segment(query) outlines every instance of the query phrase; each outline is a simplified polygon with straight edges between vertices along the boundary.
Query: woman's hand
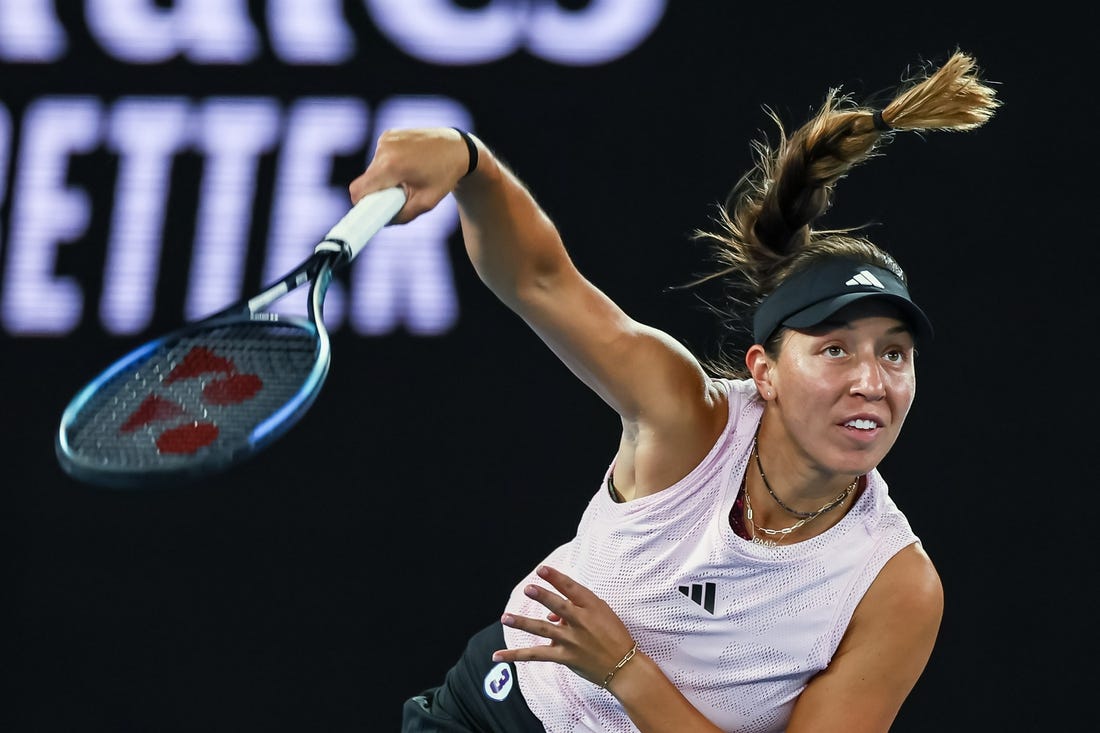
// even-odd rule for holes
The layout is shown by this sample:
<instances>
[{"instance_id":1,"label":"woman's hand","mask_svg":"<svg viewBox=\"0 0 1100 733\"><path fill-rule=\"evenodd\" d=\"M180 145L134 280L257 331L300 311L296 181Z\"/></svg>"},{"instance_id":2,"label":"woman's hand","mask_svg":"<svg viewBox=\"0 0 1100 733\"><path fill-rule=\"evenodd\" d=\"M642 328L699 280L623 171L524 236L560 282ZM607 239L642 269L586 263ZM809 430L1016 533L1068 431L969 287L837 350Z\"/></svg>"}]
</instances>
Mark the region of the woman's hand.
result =
<instances>
[{"instance_id":1,"label":"woman's hand","mask_svg":"<svg viewBox=\"0 0 1100 733\"><path fill-rule=\"evenodd\" d=\"M561 595L541 586L532 584L525 587L525 594L547 608L549 612L544 620L506 614L501 619L504 625L549 639L549 644L497 651L493 656L493 661L547 661L562 664L590 682L602 685L607 676L633 647L634 642L629 631L611 608L590 590L554 568L542 565L536 573L553 586Z\"/></svg>"},{"instance_id":2,"label":"woman's hand","mask_svg":"<svg viewBox=\"0 0 1100 733\"><path fill-rule=\"evenodd\" d=\"M404 189L407 201L392 223L406 223L434 207L455 188L459 180L466 174L469 164L469 152L459 133L454 128L436 127L432 128L385 130L379 138L372 159L365 171L350 183L349 191L353 205L368 193L396 186Z\"/></svg>"}]
</instances>

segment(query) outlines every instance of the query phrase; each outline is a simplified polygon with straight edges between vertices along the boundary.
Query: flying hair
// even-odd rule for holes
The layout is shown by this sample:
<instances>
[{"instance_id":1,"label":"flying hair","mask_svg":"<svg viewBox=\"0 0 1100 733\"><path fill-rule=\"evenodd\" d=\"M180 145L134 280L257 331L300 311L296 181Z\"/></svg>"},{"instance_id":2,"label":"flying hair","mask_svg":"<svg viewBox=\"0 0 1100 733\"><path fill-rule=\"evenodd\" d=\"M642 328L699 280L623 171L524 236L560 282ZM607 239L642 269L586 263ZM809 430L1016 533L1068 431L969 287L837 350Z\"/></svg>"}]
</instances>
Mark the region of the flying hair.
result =
<instances>
[{"instance_id":1,"label":"flying hair","mask_svg":"<svg viewBox=\"0 0 1100 733\"><path fill-rule=\"evenodd\" d=\"M891 255L851 229L814 229L812 224L829 209L835 185L860 163L880 153L880 148L901 131L969 131L985 124L1001 104L994 90L982 79L974 58L957 49L943 65L933 70L924 64L895 91L892 100L880 108L859 104L838 88L831 88L813 117L788 136L775 112L764 108L778 129L778 142L757 141L752 144L754 165L736 184L718 212L715 231L696 231L696 238L711 242L719 269L694 281L691 286L719 279L726 289L724 305L712 308L725 320L729 333L746 333L745 322L762 300L791 274L822 258L845 257L892 270L906 283L904 271ZM729 347L730 340L721 346L721 355L710 365L719 373L734 377L745 376L742 347Z\"/></svg>"}]
</instances>

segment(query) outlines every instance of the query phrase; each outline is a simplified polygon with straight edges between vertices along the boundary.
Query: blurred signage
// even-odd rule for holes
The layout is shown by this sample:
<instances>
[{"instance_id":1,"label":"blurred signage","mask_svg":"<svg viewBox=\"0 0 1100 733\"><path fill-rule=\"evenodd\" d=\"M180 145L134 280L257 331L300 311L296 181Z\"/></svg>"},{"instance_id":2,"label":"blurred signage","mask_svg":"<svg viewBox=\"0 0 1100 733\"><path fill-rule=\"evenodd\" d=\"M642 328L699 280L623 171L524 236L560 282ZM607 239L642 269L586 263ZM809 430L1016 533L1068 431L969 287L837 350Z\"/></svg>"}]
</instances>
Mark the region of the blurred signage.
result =
<instances>
[{"instance_id":1,"label":"blurred signage","mask_svg":"<svg viewBox=\"0 0 1100 733\"><path fill-rule=\"evenodd\" d=\"M402 55L436 66L477 66L524 52L549 64L579 66L607 64L630 53L655 31L665 11L665 0L594 0L571 7L545 0L491 0L475 7L450 0L363 0L355 18L347 18L342 0L268 0L260 12L250 13L247 0L87 0L69 5L67 16L50 0L0 0L0 78L25 80L44 67L55 67L87 94L0 84L0 328L14 336L63 337L91 318L106 334L134 335L149 327L156 311L171 204L183 193L194 205L188 272L169 275L186 281L181 316L193 320L246 296L245 271L251 248L262 248L262 281L271 282L300 261L350 206L346 185L334 185L333 165L340 157L369 156L378 133L386 128L435 125L477 129L466 101L443 94L393 94L373 104L358 96L315 96L298 87L281 94L188 95L147 93L152 72L168 73L167 65L226 67L231 79L255 80L289 67L327 68L326 74L343 73L354 90L362 71L342 68L361 54L362 28L369 23ZM460 317L447 243L457 226L457 212L451 199L410 225L383 230L354 264L345 282L334 282L326 304L326 322L366 336L401 330L426 337L446 333ZM87 177L73 176L75 163L92 158L112 161L93 182L110 193L105 232L92 233L93 199ZM94 235L105 251L94 272L67 272L58 265L67 248L85 246ZM119 80L95 77L92 61L132 70L122 78L136 80L134 93L118 93ZM172 173L184 154L201 160L195 179L183 183ZM260 161L274 159L274 179L261 181ZM295 294L279 308L301 311L303 294ZM90 45L98 57L72 51Z\"/></svg>"}]
</instances>

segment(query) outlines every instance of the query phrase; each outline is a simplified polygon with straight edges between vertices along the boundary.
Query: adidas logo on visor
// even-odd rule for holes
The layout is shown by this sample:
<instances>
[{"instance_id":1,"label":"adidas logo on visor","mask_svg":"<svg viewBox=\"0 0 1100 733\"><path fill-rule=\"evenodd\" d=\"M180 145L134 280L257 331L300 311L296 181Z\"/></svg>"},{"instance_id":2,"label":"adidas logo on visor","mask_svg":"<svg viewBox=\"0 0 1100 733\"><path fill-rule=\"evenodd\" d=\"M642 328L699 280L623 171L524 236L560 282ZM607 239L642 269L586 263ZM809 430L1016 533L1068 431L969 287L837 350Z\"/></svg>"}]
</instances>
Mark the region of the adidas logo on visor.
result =
<instances>
[{"instance_id":1,"label":"adidas logo on visor","mask_svg":"<svg viewBox=\"0 0 1100 733\"><path fill-rule=\"evenodd\" d=\"M846 285L851 286L862 285L875 287L881 289L885 289L885 285L868 270L863 270L845 282Z\"/></svg>"},{"instance_id":2,"label":"adidas logo on visor","mask_svg":"<svg viewBox=\"0 0 1100 733\"><path fill-rule=\"evenodd\" d=\"M872 287L876 287L887 290L887 286L882 284L882 281L877 277L866 270L861 270L852 277L845 285L869 285Z\"/></svg>"}]
</instances>

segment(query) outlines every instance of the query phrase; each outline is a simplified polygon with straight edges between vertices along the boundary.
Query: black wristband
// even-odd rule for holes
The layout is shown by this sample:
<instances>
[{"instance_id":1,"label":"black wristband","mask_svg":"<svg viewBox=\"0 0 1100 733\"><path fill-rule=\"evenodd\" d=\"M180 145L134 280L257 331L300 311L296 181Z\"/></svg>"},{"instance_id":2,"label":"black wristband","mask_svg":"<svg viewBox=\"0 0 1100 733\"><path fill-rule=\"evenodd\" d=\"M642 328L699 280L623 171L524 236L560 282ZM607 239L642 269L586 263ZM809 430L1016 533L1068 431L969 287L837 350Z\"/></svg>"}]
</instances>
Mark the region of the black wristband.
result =
<instances>
[{"instance_id":1,"label":"black wristband","mask_svg":"<svg viewBox=\"0 0 1100 733\"><path fill-rule=\"evenodd\" d=\"M469 159L468 169L463 177L467 177L476 170L478 163L478 150L477 146L467 132L454 126L454 129L461 136L467 147Z\"/></svg>"}]
</instances>

